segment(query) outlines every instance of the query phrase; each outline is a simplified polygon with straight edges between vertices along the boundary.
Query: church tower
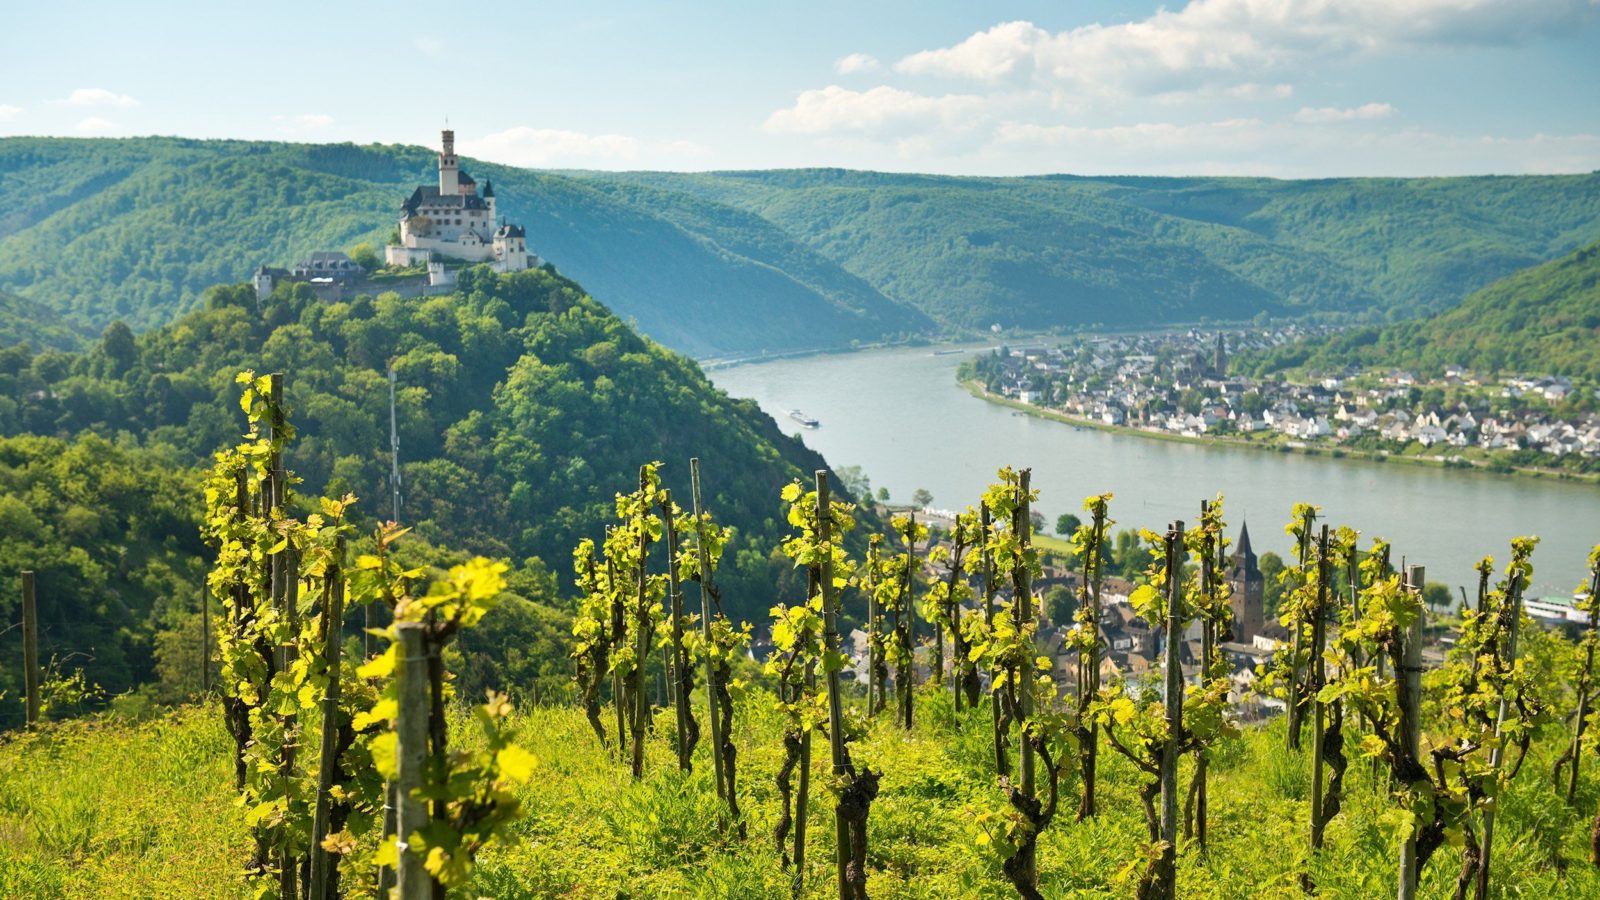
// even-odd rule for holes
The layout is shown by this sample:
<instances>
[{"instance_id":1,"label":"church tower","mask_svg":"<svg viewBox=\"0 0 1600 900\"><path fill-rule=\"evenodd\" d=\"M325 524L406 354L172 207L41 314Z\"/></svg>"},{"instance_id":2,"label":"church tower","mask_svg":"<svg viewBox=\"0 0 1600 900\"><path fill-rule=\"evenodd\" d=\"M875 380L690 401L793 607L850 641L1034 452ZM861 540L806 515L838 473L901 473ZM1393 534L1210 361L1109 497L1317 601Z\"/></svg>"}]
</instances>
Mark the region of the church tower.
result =
<instances>
[{"instance_id":1,"label":"church tower","mask_svg":"<svg viewBox=\"0 0 1600 900\"><path fill-rule=\"evenodd\" d=\"M459 166L458 159L454 151L454 132L449 129L442 131L442 149L438 157L439 193L443 196L451 196L459 193Z\"/></svg>"},{"instance_id":2,"label":"church tower","mask_svg":"<svg viewBox=\"0 0 1600 900\"><path fill-rule=\"evenodd\" d=\"M1219 332L1217 336L1213 364L1215 377L1222 379L1227 377L1227 357L1224 334Z\"/></svg>"},{"instance_id":3,"label":"church tower","mask_svg":"<svg viewBox=\"0 0 1600 900\"><path fill-rule=\"evenodd\" d=\"M1265 581L1252 548L1247 523L1241 527L1228 578L1232 589L1230 600L1234 622L1233 641L1247 644L1264 629L1264 601Z\"/></svg>"}]
</instances>

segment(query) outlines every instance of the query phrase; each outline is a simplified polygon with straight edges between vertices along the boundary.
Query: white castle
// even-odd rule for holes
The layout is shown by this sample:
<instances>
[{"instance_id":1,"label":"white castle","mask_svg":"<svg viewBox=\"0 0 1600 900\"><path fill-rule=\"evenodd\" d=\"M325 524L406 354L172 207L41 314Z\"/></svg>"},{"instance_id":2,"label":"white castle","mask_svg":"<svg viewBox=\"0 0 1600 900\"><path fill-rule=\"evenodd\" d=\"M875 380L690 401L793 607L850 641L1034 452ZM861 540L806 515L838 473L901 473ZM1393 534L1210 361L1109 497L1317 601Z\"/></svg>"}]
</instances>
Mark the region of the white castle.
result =
<instances>
[{"instance_id":1,"label":"white castle","mask_svg":"<svg viewBox=\"0 0 1600 900\"><path fill-rule=\"evenodd\" d=\"M454 149L454 132L444 129L438 161L438 186L419 185L402 205L399 223L399 243L385 247L385 261L392 265L429 264L431 285L453 280L443 267L444 260L489 263L496 272L514 272L538 266L541 261L527 250L525 228L497 220L493 183L487 180L480 196L475 180L460 168Z\"/></svg>"}]
</instances>

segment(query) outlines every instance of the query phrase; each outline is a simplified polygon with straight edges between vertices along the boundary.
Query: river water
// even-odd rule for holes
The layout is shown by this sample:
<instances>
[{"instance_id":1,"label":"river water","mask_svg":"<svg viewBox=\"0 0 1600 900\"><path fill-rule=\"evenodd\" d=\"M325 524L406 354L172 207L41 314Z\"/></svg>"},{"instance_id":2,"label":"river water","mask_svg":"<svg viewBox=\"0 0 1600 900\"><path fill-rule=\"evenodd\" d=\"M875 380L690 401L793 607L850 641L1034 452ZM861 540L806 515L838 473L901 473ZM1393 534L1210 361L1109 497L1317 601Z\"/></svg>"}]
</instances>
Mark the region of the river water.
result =
<instances>
[{"instance_id":1,"label":"river water","mask_svg":"<svg viewBox=\"0 0 1600 900\"><path fill-rule=\"evenodd\" d=\"M1189 444L1094 430L1027 416L971 396L955 382L955 369L967 355L936 355L927 347L867 351L734 366L708 372L715 384L734 396L754 399L788 433L804 432L805 443L824 454L832 466L861 466L875 487L887 487L895 501L906 502L917 488L929 489L938 508L961 508L974 503L999 466L1030 467L1041 496L1037 506L1051 524L1061 512L1080 513L1084 496L1113 491L1111 514L1118 526L1160 529L1173 519L1195 520L1200 501L1223 492L1230 531L1248 520L1255 552L1275 551L1289 559L1290 543L1282 528L1297 500L1319 504L1331 525L1348 524L1363 533L1363 546L1375 535L1393 541L1396 555L1427 566L1428 580L1474 588L1473 564L1487 553L1504 565L1512 536L1537 535L1542 539L1534 555L1534 593L1569 596L1585 575L1588 549L1600 540L1600 486L1213 445ZM818 429L806 429L786 414L796 408L820 421Z\"/></svg>"}]
</instances>

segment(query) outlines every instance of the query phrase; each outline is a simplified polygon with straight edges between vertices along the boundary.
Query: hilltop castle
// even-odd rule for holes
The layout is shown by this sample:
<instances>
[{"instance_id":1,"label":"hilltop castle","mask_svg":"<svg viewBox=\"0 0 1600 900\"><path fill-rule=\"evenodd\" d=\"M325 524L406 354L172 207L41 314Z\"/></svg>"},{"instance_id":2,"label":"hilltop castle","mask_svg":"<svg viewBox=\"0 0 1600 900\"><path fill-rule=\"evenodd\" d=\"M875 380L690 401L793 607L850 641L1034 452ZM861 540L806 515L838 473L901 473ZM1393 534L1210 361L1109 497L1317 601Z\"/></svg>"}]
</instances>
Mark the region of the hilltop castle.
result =
<instances>
[{"instance_id":1,"label":"hilltop castle","mask_svg":"<svg viewBox=\"0 0 1600 900\"><path fill-rule=\"evenodd\" d=\"M399 243L385 247L385 263L400 266L426 264L427 274L385 280L383 288L408 297L447 292L455 285L456 268L446 263L488 263L496 272L514 272L541 266L541 259L527 250L525 228L498 220L493 185L487 181L480 196L475 180L460 169L454 150L454 131L444 130L438 162L439 186L419 185L402 204L399 222ZM307 284L323 300L338 300L367 286L369 272L342 252L324 251L311 254L290 268L258 267L251 277L259 301L269 297L279 283Z\"/></svg>"},{"instance_id":2,"label":"hilltop castle","mask_svg":"<svg viewBox=\"0 0 1600 900\"><path fill-rule=\"evenodd\" d=\"M487 180L480 195L475 179L461 169L454 148L454 131L444 129L438 161L438 186L421 185L402 203L399 221L399 243L385 247L385 261L391 265L440 264L447 260L490 264L496 272L514 272L540 265L537 257L527 251L524 227L498 221L493 183Z\"/></svg>"}]
</instances>

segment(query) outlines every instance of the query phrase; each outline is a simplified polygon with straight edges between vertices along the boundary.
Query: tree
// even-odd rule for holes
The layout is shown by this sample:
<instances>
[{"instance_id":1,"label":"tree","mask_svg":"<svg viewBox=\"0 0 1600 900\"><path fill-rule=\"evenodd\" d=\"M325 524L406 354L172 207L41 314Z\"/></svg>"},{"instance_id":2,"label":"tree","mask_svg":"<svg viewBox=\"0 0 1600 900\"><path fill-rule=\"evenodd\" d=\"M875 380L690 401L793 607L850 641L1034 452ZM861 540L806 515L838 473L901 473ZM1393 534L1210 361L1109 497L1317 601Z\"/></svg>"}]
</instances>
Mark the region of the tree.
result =
<instances>
[{"instance_id":1,"label":"tree","mask_svg":"<svg viewBox=\"0 0 1600 900\"><path fill-rule=\"evenodd\" d=\"M1068 513L1064 513L1056 518L1055 529L1055 533L1064 537L1069 537L1075 533L1082 523L1078 516Z\"/></svg>"},{"instance_id":2,"label":"tree","mask_svg":"<svg viewBox=\"0 0 1600 900\"><path fill-rule=\"evenodd\" d=\"M1454 599L1448 585L1437 582L1430 582L1425 585L1422 595L1423 604L1430 610L1444 610L1450 607Z\"/></svg>"},{"instance_id":3,"label":"tree","mask_svg":"<svg viewBox=\"0 0 1600 900\"><path fill-rule=\"evenodd\" d=\"M1071 590L1061 584L1049 589L1045 597L1045 606L1051 622L1061 626L1070 622L1077 608L1077 602Z\"/></svg>"},{"instance_id":4,"label":"tree","mask_svg":"<svg viewBox=\"0 0 1600 900\"><path fill-rule=\"evenodd\" d=\"M877 498L880 503L887 503L890 499L890 491L885 487L880 487L877 492Z\"/></svg>"},{"instance_id":5,"label":"tree","mask_svg":"<svg viewBox=\"0 0 1600 900\"><path fill-rule=\"evenodd\" d=\"M933 501L933 494L924 488L917 488L912 495L911 501L914 506L920 508L927 508Z\"/></svg>"},{"instance_id":6,"label":"tree","mask_svg":"<svg viewBox=\"0 0 1600 900\"><path fill-rule=\"evenodd\" d=\"M379 256L374 247L369 242L362 242L353 246L348 254L352 261L367 271L373 271L383 266L383 260Z\"/></svg>"}]
</instances>

